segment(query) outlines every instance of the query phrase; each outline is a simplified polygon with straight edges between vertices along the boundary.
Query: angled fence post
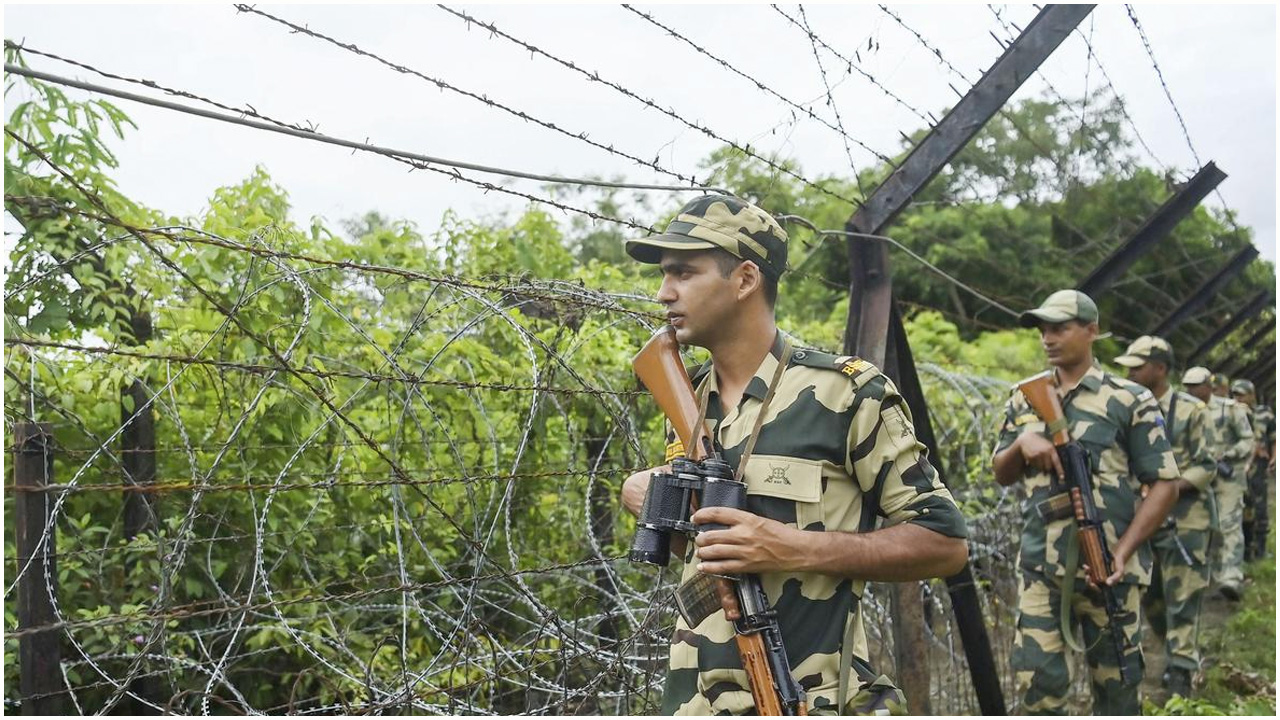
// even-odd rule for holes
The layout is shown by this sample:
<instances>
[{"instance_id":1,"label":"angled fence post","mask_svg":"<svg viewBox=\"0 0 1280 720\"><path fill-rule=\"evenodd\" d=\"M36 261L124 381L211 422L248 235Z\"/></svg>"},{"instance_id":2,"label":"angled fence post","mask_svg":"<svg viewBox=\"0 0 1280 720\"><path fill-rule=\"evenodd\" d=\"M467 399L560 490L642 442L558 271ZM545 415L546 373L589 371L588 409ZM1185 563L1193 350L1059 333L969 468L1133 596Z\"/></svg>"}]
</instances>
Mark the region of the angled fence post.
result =
<instances>
[{"instance_id":1,"label":"angled fence post","mask_svg":"<svg viewBox=\"0 0 1280 720\"><path fill-rule=\"evenodd\" d=\"M1047 5L969 91L925 137L890 176L867 199L845 226L849 234L880 235L921 189L957 154L1093 9L1092 5ZM881 241L868 238L849 241L850 305L845 334L844 352L859 355L882 368L897 385L911 410L919 437L933 458L939 457L926 404L912 361L909 345L893 299L886 248ZM1003 693L982 616L971 568L967 564L959 574L946 580L981 713L989 715L1006 715ZM919 583L895 584L895 648L898 677L912 714L929 714L930 681L924 645L921 603L912 597L918 593Z\"/></svg>"},{"instance_id":2,"label":"angled fence post","mask_svg":"<svg viewBox=\"0 0 1280 720\"><path fill-rule=\"evenodd\" d=\"M1157 243L1168 235L1227 175L1211 162L1203 167L1144 222L1142 226L1104 260L1079 284L1078 289L1096 300L1143 255L1150 251Z\"/></svg>"},{"instance_id":3,"label":"angled fence post","mask_svg":"<svg viewBox=\"0 0 1280 720\"><path fill-rule=\"evenodd\" d=\"M1225 285L1241 273L1259 254L1257 248L1250 244L1238 251L1229 261L1212 276L1204 281L1179 307L1172 311L1162 320L1151 334L1168 338L1168 335L1190 319L1192 314L1209 302Z\"/></svg>"},{"instance_id":4,"label":"angled fence post","mask_svg":"<svg viewBox=\"0 0 1280 720\"><path fill-rule=\"evenodd\" d=\"M1239 312L1234 313L1230 321L1220 327L1201 343L1187 358L1187 365L1195 365L1199 359L1218 345L1229 335L1247 321L1258 315L1274 299L1266 289L1258 292Z\"/></svg>"}]
</instances>

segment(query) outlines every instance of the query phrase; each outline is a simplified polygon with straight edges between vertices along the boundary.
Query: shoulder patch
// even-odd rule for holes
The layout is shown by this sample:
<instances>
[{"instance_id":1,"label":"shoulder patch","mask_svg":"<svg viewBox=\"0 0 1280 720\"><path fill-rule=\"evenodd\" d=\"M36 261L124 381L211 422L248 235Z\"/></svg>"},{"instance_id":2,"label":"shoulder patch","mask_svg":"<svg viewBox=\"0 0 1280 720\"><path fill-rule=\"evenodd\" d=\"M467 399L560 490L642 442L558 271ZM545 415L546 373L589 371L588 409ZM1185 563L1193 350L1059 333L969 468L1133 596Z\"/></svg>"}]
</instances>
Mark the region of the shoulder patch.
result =
<instances>
[{"instance_id":1,"label":"shoulder patch","mask_svg":"<svg viewBox=\"0 0 1280 720\"><path fill-rule=\"evenodd\" d=\"M1125 391L1131 394L1136 402L1144 402L1148 400L1155 400L1154 395L1145 387L1137 383L1109 373L1104 373L1104 378L1109 385L1116 389Z\"/></svg>"}]
</instances>

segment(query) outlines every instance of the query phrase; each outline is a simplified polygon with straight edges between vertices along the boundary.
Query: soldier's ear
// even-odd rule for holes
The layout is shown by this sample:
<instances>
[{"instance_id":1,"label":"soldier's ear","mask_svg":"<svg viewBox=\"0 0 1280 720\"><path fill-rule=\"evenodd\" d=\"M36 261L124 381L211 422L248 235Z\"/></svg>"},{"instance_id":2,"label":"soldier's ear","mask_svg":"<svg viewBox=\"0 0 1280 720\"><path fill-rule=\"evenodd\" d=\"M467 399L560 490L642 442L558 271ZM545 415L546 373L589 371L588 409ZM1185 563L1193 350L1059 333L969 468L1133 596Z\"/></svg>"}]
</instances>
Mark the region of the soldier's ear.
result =
<instances>
[{"instance_id":1,"label":"soldier's ear","mask_svg":"<svg viewBox=\"0 0 1280 720\"><path fill-rule=\"evenodd\" d=\"M737 279L737 299L743 300L749 297L753 292L763 292L763 274L756 263L745 259L735 270L734 274Z\"/></svg>"}]
</instances>

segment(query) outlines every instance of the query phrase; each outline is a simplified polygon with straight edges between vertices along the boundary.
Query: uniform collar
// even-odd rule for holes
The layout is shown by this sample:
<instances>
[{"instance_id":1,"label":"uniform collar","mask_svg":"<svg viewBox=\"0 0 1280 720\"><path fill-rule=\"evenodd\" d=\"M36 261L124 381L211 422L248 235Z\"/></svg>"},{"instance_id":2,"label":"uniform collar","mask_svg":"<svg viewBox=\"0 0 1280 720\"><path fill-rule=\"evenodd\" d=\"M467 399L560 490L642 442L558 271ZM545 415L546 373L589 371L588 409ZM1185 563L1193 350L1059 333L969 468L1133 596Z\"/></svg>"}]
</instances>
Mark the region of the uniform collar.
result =
<instances>
[{"instance_id":1,"label":"uniform collar","mask_svg":"<svg viewBox=\"0 0 1280 720\"><path fill-rule=\"evenodd\" d=\"M1167 388L1165 394L1158 398L1158 402L1163 412L1167 412L1174 394L1176 391L1171 383Z\"/></svg>"},{"instance_id":2,"label":"uniform collar","mask_svg":"<svg viewBox=\"0 0 1280 720\"><path fill-rule=\"evenodd\" d=\"M770 382L780 360L784 349L784 338L781 330L776 330L773 344L744 390L744 396L749 396L762 401L767 394ZM718 384L716 375L712 370L712 364L709 359L695 374L695 378L706 375L707 390L709 394L718 394Z\"/></svg>"},{"instance_id":3,"label":"uniform collar","mask_svg":"<svg viewBox=\"0 0 1280 720\"><path fill-rule=\"evenodd\" d=\"M1099 391L1102 386L1104 378L1104 374L1101 367L1094 362L1082 377L1076 387L1071 390L1068 394L1072 394L1081 388L1092 393Z\"/></svg>"}]
</instances>

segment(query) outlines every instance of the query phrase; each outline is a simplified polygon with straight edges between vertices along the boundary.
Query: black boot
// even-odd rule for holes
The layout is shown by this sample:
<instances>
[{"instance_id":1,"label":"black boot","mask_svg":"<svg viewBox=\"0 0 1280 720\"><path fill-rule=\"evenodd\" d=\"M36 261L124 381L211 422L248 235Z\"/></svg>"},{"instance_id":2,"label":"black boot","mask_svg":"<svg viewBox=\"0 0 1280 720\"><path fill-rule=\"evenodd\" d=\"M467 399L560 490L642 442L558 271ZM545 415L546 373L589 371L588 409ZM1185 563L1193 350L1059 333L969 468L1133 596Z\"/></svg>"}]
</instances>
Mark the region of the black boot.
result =
<instances>
[{"instance_id":1,"label":"black boot","mask_svg":"<svg viewBox=\"0 0 1280 720\"><path fill-rule=\"evenodd\" d=\"M1180 695L1184 698L1189 698L1191 694L1191 676L1190 671L1184 668L1172 667L1167 669L1163 677L1163 684L1170 696L1175 695Z\"/></svg>"}]
</instances>

